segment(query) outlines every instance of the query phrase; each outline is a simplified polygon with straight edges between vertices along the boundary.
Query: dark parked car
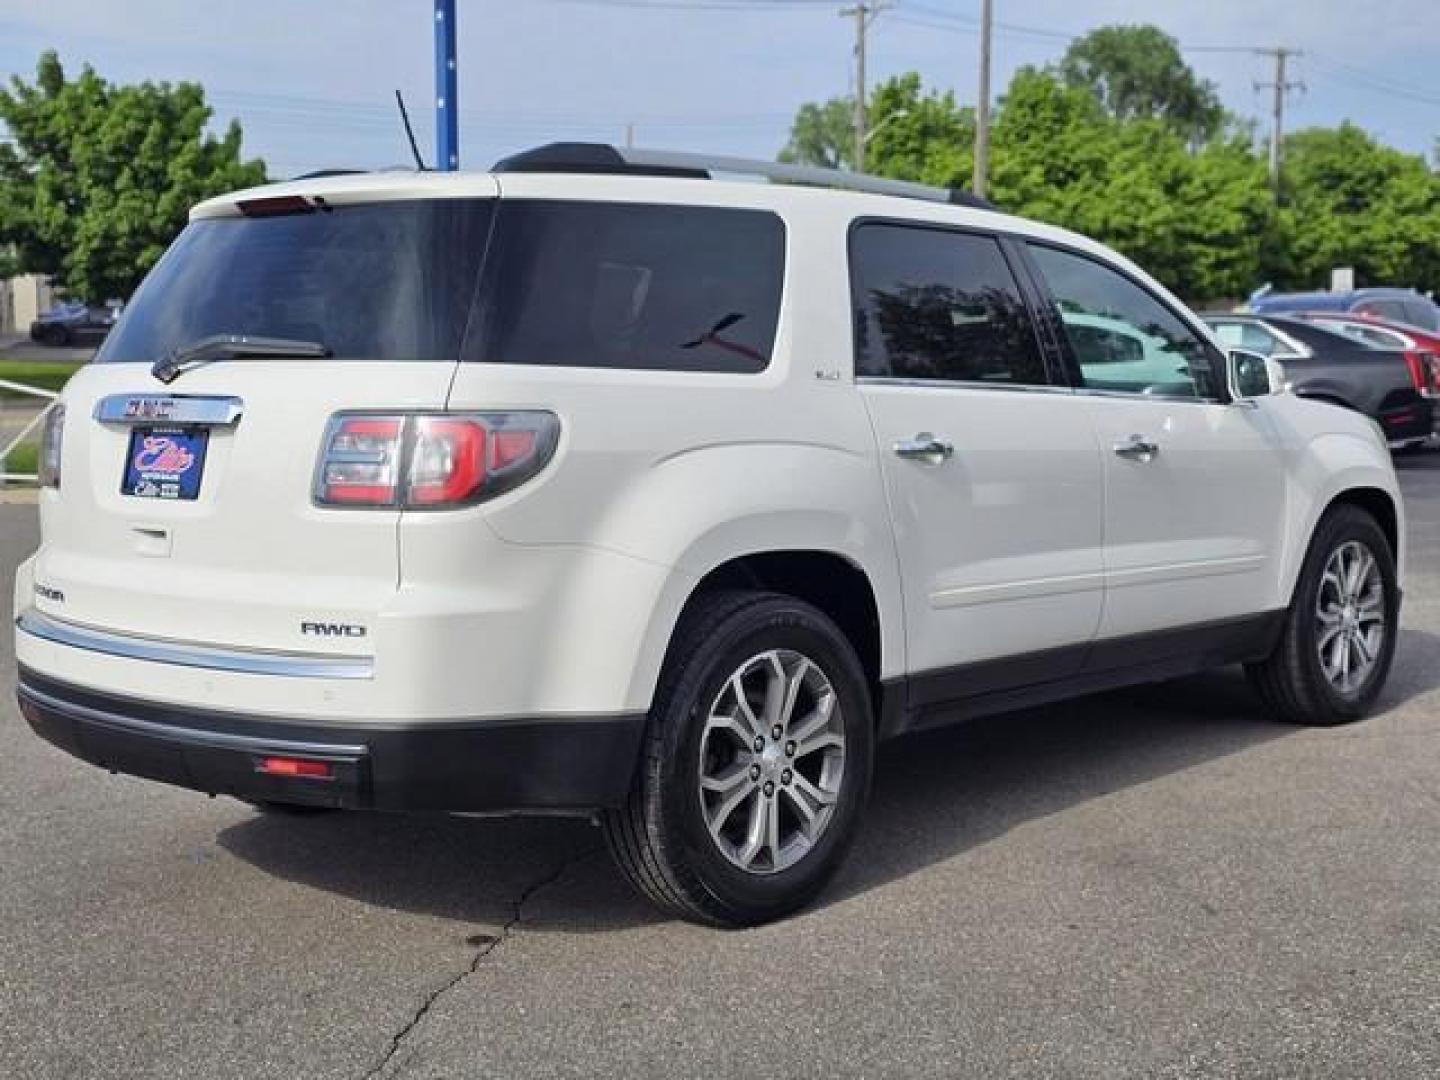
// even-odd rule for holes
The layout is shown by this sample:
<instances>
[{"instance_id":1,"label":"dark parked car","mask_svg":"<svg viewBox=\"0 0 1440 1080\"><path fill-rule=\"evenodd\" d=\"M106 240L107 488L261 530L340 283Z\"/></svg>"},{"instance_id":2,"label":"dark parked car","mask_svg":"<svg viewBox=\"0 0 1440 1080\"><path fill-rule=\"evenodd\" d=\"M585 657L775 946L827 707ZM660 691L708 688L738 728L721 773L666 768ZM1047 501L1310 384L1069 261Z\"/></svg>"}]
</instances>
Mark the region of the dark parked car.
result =
<instances>
[{"instance_id":1,"label":"dark parked car","mask_svg":"<svg viewBox=\"0 0 1440 1080\"><path fill-rule=\"evenodd\" d=\"M1432 434L1434 404L1416 381L1415 369L1402 348L1379 348L1300 318L1232 313L1214 313L1203 316L1224 344L1264 355L1281 363L1291 390L1299 396L1326 401L1367 414L1379 424L1392 448L1410 448L1424 444Z\"/></svg>"},{"instance_id":2,"label":"dark parked car","mask_svg":"<svg viewBox=\"0 0 1440 1080\"><path fill-rule=\"evenodd\" d=\"M1430 330L1440 330L1440 307L1430 298L1412 289L1388 288L1366 288L1339 292L1272 293L1250 301L1249 307L1252 312L1263 315L1294 312L1345 312L1365 314Z\"/></svg>"},{"instance_id":3,"label":"dark parked car","mask_svg":"<svg viewBox=\"0 0 1440 1080\"><path fill-rule=\"evenodd\" d=\"M1337 314L1329 312L1310 312L1300 316L1322 327L1344 333L1375 347L1403 349L1412 367L1412 378L1418 382L1426 396L1440 399L1440 331L1428 331L1411 325L1362 314Z\"/></svg>"},{"instance_id":4,"label":"dark parked car","mask_svg":"<svg viewBox=\"0 0 1440 1080\"><path fill-rule=\"evenodd\" d=\"M43 313L31 324L29 333L32 340L43 344L55 346L97 344L103 340L113 326L119 314L119 304L90 305L80 301L68 301Z\"/></svg>"}]
</instances>

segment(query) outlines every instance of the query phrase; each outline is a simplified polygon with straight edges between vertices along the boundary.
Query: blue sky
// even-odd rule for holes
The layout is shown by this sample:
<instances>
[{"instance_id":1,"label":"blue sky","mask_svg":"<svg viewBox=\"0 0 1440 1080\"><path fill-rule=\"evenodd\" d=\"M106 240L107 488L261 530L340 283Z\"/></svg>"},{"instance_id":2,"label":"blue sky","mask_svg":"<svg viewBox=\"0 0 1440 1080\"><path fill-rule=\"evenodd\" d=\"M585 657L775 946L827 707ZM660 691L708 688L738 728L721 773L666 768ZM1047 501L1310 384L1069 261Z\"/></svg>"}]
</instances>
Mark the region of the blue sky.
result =
<instances>
[{"instance_id":1,"label":"blue sky","mask_svg":"<svg viewBox=\"0 0 1440 1080\"><path fill-rule=\"evenodd\" d=\"M620 141L631 122L639 145L770 157L784 143L789 120L799 103L849 92L852 24L838 16L838 0L459 0L461 165L477 169L516 149L560 138ZM432 149L432 0L0 0L0 75L32 75L37 52L54 46L69 68L88 62L113 81L194 79L204 83L221 122L235 116L244 124L247 153L264 156L276 176L329 166L376 167L409 161L391 97L396 86L405 93L427 159ZM1066 37L1111 22L1154 22L1189 46L1290 46L1306 51L1291 70L1308 88L1290 97L1289 124L1299 126L1353 120L1390 144L1429 154L1440 134L1440 0L997 0L996 87L1001 91L1015 66L1050 62L1064 50ZM874 23L870 56L871 80L913 68L931 85L952 88L963 103L974 101L977 0L900 0ZM1272 75L1266 59L1245 53L1195 51L1187 57L1202 75L1215 81L1228 108L1268 123L1269 96L1252 85Z\"/></svg>"}]
</instances>

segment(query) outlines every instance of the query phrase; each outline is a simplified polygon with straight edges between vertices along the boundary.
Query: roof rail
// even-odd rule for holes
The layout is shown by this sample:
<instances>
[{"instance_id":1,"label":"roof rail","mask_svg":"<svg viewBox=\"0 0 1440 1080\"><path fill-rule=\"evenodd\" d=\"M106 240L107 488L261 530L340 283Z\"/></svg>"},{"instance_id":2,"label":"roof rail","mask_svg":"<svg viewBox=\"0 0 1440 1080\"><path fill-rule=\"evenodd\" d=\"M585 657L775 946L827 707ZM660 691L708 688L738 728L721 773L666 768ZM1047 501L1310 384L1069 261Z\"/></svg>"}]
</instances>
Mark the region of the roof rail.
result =
<instances>
[{"instance_id":1,"label":"roof rail","mask_svg":"<svg viewBox=\"0 0 1440 1080\"><path fill-rule=\"evenodd\" d=\"M994 205L970 192L840 170L731 157L658 150L619 148L600 143L556 142L507 157L495 163L492 173L546 172L663 176L708 179L718 174L759 176L772 182L841 189L994 210Z\"/></svg>"},{"instance_id":2,"label":"roof rail","mask_svg":"<svg viewBox=\"0 0 1440 1080\"><path fill-rule=\"evenodd\" d=\"M370 170L350 168L323 168L286 178L286 182L303 180L362 174Z\"/></svg>"}]
</instances>

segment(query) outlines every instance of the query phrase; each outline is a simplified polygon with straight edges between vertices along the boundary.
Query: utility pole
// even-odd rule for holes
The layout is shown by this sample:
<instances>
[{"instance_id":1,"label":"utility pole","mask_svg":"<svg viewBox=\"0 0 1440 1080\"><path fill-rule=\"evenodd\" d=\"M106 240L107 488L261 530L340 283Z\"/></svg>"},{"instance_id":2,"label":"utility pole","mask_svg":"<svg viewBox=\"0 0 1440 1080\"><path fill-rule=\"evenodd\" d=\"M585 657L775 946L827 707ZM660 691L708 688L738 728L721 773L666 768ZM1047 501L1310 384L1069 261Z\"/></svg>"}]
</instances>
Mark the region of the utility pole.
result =
<instances>
[{"instance_id":1,"label":"utility pole","mask_svg":"<svg viewBox=\"0 0 1440 1080\"><path fill-rule=\"evenodd\" d=\"M435 40L436 145L435 166L438 171L453 171L458 169L458 122L456 44L456 0L434 0Z\"/></svg>"},{"instance_id":2,"label":"utility pole","mask_svg":"<svg viewBox=\"0 0 1440 1080\"><path fill-rule=\"evenodd\" d=\"M625 147L631 150L634 146L634 138L635 126L633 122L630 122L625 125Z\"/></svg>"},{"instance_id":3,"label":"utility pole","mask_svg":"<svg viewBox=\"0 0 1440 1080\"><path fill-rule=\"evenodd\" d=\"M1272 131L1269 152L1269 173L1272 186L1278 193L1280 182L1280 171L1284 130L1284 110L1287 93L1295 89L1305 90L1305 84L1301 81L1287 81L1287 64L1289 59L1304 55L1301 51L1284 47L1255 50L1258 54L1273 57L1275 64L1275 76L1272 83L1256 82L1256 89L1273 88Z\"/></svg>"},{"instance_id":4,"label":"utility pole","mask_svg":"<svg viewBox=\"0 0 1440 1080\"><path fill-rule=\"evenodd\" d=\"M871 2L859 0L854 7L843 9L840 13L842 17L853 17L855 21L855 89L853 131L854 146L853 167L856 172L863 172L865 164L866 124L866 38L870 23L888 4L882 0Z\"/></svg>"},{"instance_id":5,"label":"utility pole","mask_svg":"<svg viewBox=\"0 0 1440 1080\"><path fill-rule=\"evenodd\" d=\"M993 21L993 0L981 0L981 17L979 79L977 106L977 122L974 149L974 168L972 182L972 190L977 196L984 197L987 189L990 127L990 88Z\"/></svg>"}]
</instances>

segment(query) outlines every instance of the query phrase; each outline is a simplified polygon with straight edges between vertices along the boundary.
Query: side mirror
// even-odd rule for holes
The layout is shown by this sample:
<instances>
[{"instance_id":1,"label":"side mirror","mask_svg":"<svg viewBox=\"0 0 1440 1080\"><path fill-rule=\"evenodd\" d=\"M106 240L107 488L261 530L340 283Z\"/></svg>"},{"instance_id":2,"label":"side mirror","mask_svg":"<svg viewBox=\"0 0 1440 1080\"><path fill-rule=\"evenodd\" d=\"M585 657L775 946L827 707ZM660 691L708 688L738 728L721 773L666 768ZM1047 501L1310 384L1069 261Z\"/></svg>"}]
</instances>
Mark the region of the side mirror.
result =
<instances>
[{"instance_id":1,"label":"side mirror","mask_svg":"<svg viewBox=\"0 0 1440 1080\"><path fill-rule=\"evenodd\" d=\"M1257 353L1241 349L1231 349L1226 356L1227 380L1231 398L1235 401L1245 401L1281 392L1285 385L1285 376L1283 368L1278 362Z\"/></svg>"}]
</instances>

